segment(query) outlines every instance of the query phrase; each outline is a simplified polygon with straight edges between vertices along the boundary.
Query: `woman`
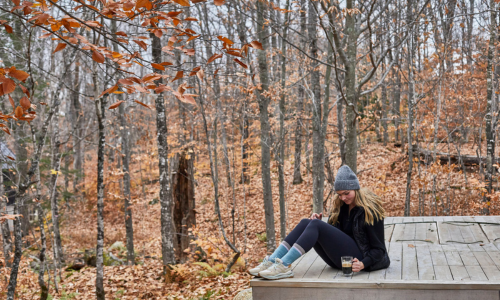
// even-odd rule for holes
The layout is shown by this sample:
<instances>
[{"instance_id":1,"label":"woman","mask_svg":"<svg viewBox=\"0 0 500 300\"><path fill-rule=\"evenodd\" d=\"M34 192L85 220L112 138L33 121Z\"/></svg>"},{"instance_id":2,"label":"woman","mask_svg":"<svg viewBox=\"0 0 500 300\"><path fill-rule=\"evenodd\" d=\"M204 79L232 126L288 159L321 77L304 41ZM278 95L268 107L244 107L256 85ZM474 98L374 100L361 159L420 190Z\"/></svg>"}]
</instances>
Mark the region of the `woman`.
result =
<instances>
[{"instance_id":1,"label":"woman","mask_svg":"<svg viewBox=\"0 0 500 300\"><path fill-rule=\"evenodd\" d=\"M290 265L297 259L313 248L328 265L335 268L341 269L341 256L354 256L352 267L353 272L358 272L362 270L372 271L388 267L390 263L384 240L384 220L385 214L380 197L366 189L360 189L358 178L354 172L347 166L342 166L339 170L334 185L336 193L334 197L332 210L327 224L321 220L322 214L313 213L309 219L303 219L288 235L271 256L267 257L255 268L249 270L250 274L268 279L277 279L293 277L293 273Z\"/></svg>"}]
</instances>

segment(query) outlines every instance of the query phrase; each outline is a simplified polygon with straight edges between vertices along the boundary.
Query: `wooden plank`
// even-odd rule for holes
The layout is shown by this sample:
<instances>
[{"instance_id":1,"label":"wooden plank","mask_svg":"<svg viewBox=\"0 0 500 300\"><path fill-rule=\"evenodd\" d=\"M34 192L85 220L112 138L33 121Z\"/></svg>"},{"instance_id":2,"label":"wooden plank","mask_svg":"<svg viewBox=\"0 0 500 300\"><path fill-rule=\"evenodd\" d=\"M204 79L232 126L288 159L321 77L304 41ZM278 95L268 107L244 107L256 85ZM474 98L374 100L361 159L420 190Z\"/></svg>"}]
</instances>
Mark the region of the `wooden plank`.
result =
<instances>
[{"instance_id":1,"label":"wooden plank","mask_svg":"<svg viewBox=\"0 0 500 300\"><path fill-rule=\"evenodd\" d=\"M326 263L322 258L318 256L318 257L304 275L303 278L314 279L320 278L319 277L323 271L323 270L327 264ZM295 277L295 272L294 275Z\"/></svg>"},{"instance_id":2,"label":"wooden plank","mask_svg":"<svg viewBox=\"0 0 500 300\"><path fill-rule=\"evenodd\" d=\"M435 280L435 274L431 256L429 248L427 244L417 244L416 249L418 268L418 275L419 279L424 280Z\"/></svg>"},{"instance_id":3,"label":"wooden plank","mask_svg":"<svg viewBox=\"0 0 500 300\"><path fill-rule=\"evenodd\" d=\"M488 243L489 241L487 237L484 233L482 228L481 228L480 224L476 223L473 223L475 224L471 227L469 227L469 228L474 236L476 241L479 242L484 243ZM482 218L480 216L478 221L478 217L469 217L467 216L463 218L468 221L469 221L473 220L477 222Z\"/></svg>"},{"instance_id":4,"label":"wooden plank","mask_svg":"<svg viewBox=\"0 0 500 300\"><path fill-rule=\"evenodd\" d=\"M435 245L428 245L430 250L433 263L434 266L448 266L448 263L446 257L442 248L442 245L437 244Z\"/></svg>"},{"instance_id":5,"label":"wooden plank","mask_svg":"<svg viewBox=\"0 0 500 300\"><path fill-rule=\"evenodd\" d=\"M410 242L414 243L416 232L416 224L414 223L410 223L408 222L413 222L413 218L409 217L407 218L405 218L404 222L407 223L405 226L403 233L403 237L402 238L397 240L396 242L400 241L403 242Z\"/></svg>"},{"instance_id":6,"label":"wooden plank","mask_svg":"<svg viewBox=\"0 0 500 300\"><path fill-rule=\"evenodd\" d=\"M436 280L441 282L446 281L452 281L453 279L453 277L451 273L450 267L448 266L440 265L442 266L434 266L435 276L436 276Z\"/></svg>"},{"instance_id":7,"label":"wooden plank","mask_svg":"<svg viewBox=\"0 0 500 300\"><path fill-rule=\"evenodd\" d=\"M341 272L341 270L334 268L333 268L328 265L326 265L321 274L319 277L320 280L332 280L336 277L338 272Z\"/></svg>"},{"instance_id":8,"label":"wooden plank","mask_svg":"<svg viewBox=\"0 0 500 300\"><path fill-rule=\"evenodd\" d=\"M317 258L321 259L319 257L314 249L311 249L310 251L306 253L302 259L293 270L294 276L296 278L302 278Z\"/></svg>"},{"instance_id":9,"label":"wooden plank","mask_svg":"<svg viewBox=\"0 0 500 300\"><path fill-rule=\"evenodd\" d=\"M475 281L487 281L488 279L487 277L480 266L466 266L467 271L470 277L470 280Z\"/></svg>"},{"instance_id":10,"label":"wooden plank","mask_svg":"<svg viewBox=\"0 0 500 300\"><path fill-rule=\"evenodd\" d=\"M471 280L469 275L465 266L450 266L450 268L453 278L453 280L458 281L469 281Z\"/></svg>"},{"instance_id":11,"label":"wooden plank","mask_svg":"<svg viewBox=\"0 0 500 300\"><path fill-rule=\"evenodd\" d=\"M500 279L500 271L498 267L499 266L482 266L482 269L486 276L487 276L488 280L492 281L494 280L499 281Z\"/></svg>"},{"instance_id":12,"label":"wooden plank","mask_svg":"<svg viewBox=\"0 0 500 300\"><path fill-rule=\"evenodd\" d=\"M486 251L481 252L475 251L473 251L473 253L479 263L480 266L488 266L495 265L494 261L491 258Z\"/></svg>"},{"instance_id":13,"label":"wooden plank","mask_svg":"<svg viewBox=\"0 0 500 300\"><path fill-rule=\"evenodd\" d=\"M466 216L462 217L463 222L469 222L460 227L461 232L464 239L464 242L469 244L476 243L482 243L487 242L486 238L478 224L474 218L469 216Z\"/></svg>"},{"instance_id":14,"label":"wooden plank","mask_svg":"<svg viewBox=\"0 0 500 300\"><path fill-rule=\"evenodd\" d=\"M496 266L500 266L500 252L497 247L496 248L494 244L484 244L483 248L488 254Z\"/></svg>"},{"instance_id":15,"label":"wooden plank","mask_svg":"<svg viewBox=\"0 0 500 300\"><path fill-rule=\"evenodd\" d=\"M395 226L390 242L397 242L403 239L404 233L405 228L406 224L395 224Z\"/></svg>"},{"instance_id":16,"label":"wooden plank","mask_svg":"<svg viewBox=\"0 0 500 300\"><path fill-rule=\"evenodd\" d=\"M442 245L442 247L444 252L449 266L463 266L464 264L461 259L459 253L454 246L455 245Z\"/></svg>"},{"instance_id":17,"label":"wooden plank","mask_svg":"<svg viewBox=\"0 0 500 300\"><path fill-rule=\"evenodd\" d=\"M384 224L384 240L388 242L390 241L394 230L395 225L391 224Z\"/></svg>"},{"instance_id":18,"label":"wooden plank","mask_svg":"<svg viewBox=\"0 0 500 300\"><path fill-rule=\"evenodd\" d=\"M391 263L386 272L386 279L395 279L400 280L402 275L402 243L391 242L390 246L389 253L390 260L391 258Z\"/></svg>"},{"instance_id":19,"label":"wooden plank","mask_svg":"<svg viewBox=\"0 0 500 300\"><path fill-rule=\"evenodd\" d=\"M442 222L442 225L447 227L448 232L449 236L447 240L444 241L446 242L441 244L451 244L458 243L463 244L464 240L461 231L460 232L461 223L452 223L457 220L450 219L452 220Z\"/></svg>"},{"instance_id":20,"label":"wooden plank","mask_svg":"<svg viewBox=\"0 0 500 300\"><path fill-rule=\"evenodd\" d=\"M420 243L424 242L427 238L427 227L428 223L416 223L415 226L416 226L415 235L415 243ZM414 222L423 222L423 218L421 217L415 217L414 220Z\"/></svg>"},{"instance_id":21,"label":"wooden plank","mask_svg":"<svg viewBox=\"0 0 500 300\"><path fill-rule=\"evenodd\" d=\"M369 276L370 272L362 271L353 273L352 280L365 280L369 278Z\"/></svg>"},{"instance_id":22,"label":"wooden plank","mask_svg":"<svg viewBox=\"0 0 500 300\"><path fill-rule=\"evenodd\" d=\"M459 254L465 266L479 266L479 263L472 252L469 250L465 251L459 251Z\"/></svg>"},{"instance_id":23,"label":"wooden plank","mask_svg":"<svg viewBox=\"0 0 500 300\"><path fill-rule=\"evenodd\" d=\"M443 221L438 221L437 224L439 240L439 243L442 244L442 245L448 243L446 242L450 240L449 228L446 223L443 223Z\"/></svg>"}]
</instances>

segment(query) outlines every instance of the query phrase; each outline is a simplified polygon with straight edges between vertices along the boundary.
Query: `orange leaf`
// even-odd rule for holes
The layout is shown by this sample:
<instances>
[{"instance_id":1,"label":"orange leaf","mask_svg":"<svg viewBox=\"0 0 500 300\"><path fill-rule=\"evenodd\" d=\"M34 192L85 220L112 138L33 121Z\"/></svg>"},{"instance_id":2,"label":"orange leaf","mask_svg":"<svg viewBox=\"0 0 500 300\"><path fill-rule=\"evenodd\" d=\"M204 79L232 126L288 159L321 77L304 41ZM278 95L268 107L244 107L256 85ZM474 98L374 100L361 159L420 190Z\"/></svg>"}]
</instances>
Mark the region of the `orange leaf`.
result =
<instances>
[{"instance_id":1,"label":"orange leaf","mask_svg":"<svg viewBox=\"0 0 500 300\"><path fill-rule=\"evenodd\" d=\"M30 108L31 104L28 98L26 97L22 97L20 100L20 104L24 110L26 110Z\"/></svg>"},{"instance_id":2,"label":"orange leaf","mask_svg":"<svg viewBox=\"0 0 500 300\"><path fill-rule=\"evenodd\" d=\"M118 82L119 84L126 85L132 85L135 83L132 80L128 79L119 79Z\"/></svg>"},{"instance_id":3,"label":"orange leaf","mask_svg":"<svg viewBox=\"0 0 500 300\"><path fill-rule=\"evenodd\" d=\"M192 96L188 95L183 95L183 97L178 100L180 100L185 103L192 104L192 105L196 105L196 101L195 100Z\"/></svg>"},{"instance_id":4,"label":"orange leaf","mask_svg":"<svg viewBox=\"0 0 500 300\"><path fill-rule=\"evenodd\" d=\"M118 85L115 85L111 87L104 91L103 92L99 97L99 98L108 93L111 93L117 90L118 89Z\"/></svg>"},{"instance_id":5,"label":"orange leaf","mask_svg":"<svg viewBox=\"0 0 500 300\"><path fill-rule=\"evenodd\" d=\"M188 42L195 39L199 37L201 35L196 35L198 36L192 36L187 39L186 42Z\"/></svg>"},{"instance_id":6,"label":"orange leaf","mask_svg":"<svg viewBox=\"0 0 500 300\"><path fill-rule=\"evenodd\" d=\"M198 21L198 19L193 17L189 17L184 19L186 21Z\"/></svg>"},{"instance_id":7,"label":"orange leaf","mask_svg":"<svg viewBox=\"0 0 500 300\"><path fill-rule=\"evenodd\" d=\"M248 69L248 66L246 64L235 58L234 61L246 69Z\"/></svg>"},{"instance_id":8,"label":"orange leaf","mask_svg":"<svg viewBox=\"0 0 500 300\"><path fill-rule=\"evenodd\" d=\"M15 106L15 102L14 101L10 95L8 95L9 101L13 108L17 107Z\"/></svg>"},{"instance_id":9,"label":"orange leaf","mask_svg":"<svg viewBox=\"0 0 500 300\"><path fill-rule=\"evenodd\" d=\"M175 78L170 82L172 82L179 79L183 78L183 71L178 71L176 74Z\"/></svg>"},{"instance_id":10,"label":"orange leaf","mask_svg":"<svg viewBox=\"0 0 500 300\"><path fill-rule=\"evenodd\" d=\"M263 47L261 43L257 41L253 41L250 43L252 47L260 50L263 50Z\"/></svg>"},{"instance_id":11,"label":"orange leaf","mask_svg":"<svg viewBox=\"0 0 500 300\"><path fill-rule=\"evenodd\" d=\"M217 38L222 41L229 45L233 45L234 43L234 42L227 38L222 36L218 36Z\"/></svg>"},{"instance_id":12,"label":"orange leaf","mask_svg":"<svg viewBox=\"0 0 500 300\"><path fill-rule=\"evenodd\" d=\"M147 9L147 10L151 10L153 6L152 7L152 3L148 0L139 0L138 2L137 0L136 9L138 10L143 7Z\"/></svg>"},{"instance_id":13,"label":"orange leaf","mask_svg":"<svg viewBox=\"0 0 500 300\"><path fill-rule=\"evenodd\" d=\"M207 64L208 64L214 61L215 59L222 58L223 55L221 54L215 54L207 60Z\"/></svg>"},{"instance_id":14,"label":"orange leaf","mask_svg":"<svg viewBox=\"0 0 500 300\"><path fill-rule=\"evenodd\" d=\"M217 6L222 6L225 2L225 0L214 0L214 4Z\"/></svg>"},{"instance_id":15,"label":"orange leaf","mask_svg":"<svg viewBox=\"0 0 500 300\"><path fill-rule=\"evenodd\" d=\"M11 160L16 161L14 160L16 159L11 156L5 156Z\"/></svg>"},{"instance_id":16,"label":"orange leaf","mask_svg":"<svg viewBox=\"0 0 500 300\"><path fill-rule=\"evenodd\" d=\"M189 7L190 5L189 0L172 0L182 6Z\"/></svg>"},{"instance_id":17,"label":"orange leaf","mask_svg":"<svg viewBox=\"0 0 500 300\"><path fill-rule=\"evenodd\" d=\"M118 107L123 103L126 101L121 100L119 101L118 101L110 106L109 107L108 109L114 109Z\"/></svg>"},{"instance_id":18,"label":"orange leaf","mask_svg":"<svg viewBox=\"0 0 500 300\"><path fill-rule=\"evenodd\" d=\"M137 100L135 100L133 101L149 109L150 109L152 108L147 105Z\"/></svg>"},{"instance_id":19,"label":"orange leaf","mask_svg":"<svg viewBox=\"0 0 500 300\"><path fill-rule=\"evenodd\" d=\"M2 83L2 85L0 87L0 96L12 93L15 89L16 84L15 83L12 79L3 77L5 78L0 78L0 83Z\"/></svg>"},{"instance_id":20,"label":"orange leaf","mask_svg":"<svg viewBox=\"0 0 500 300\"><path fill-rule=\"evenodd\" d=\"M66 43L59 43L56 47L54 51L52 52L55 53L64 49L67 45Z\"/></svg>"},{"instance_id":21,"label":"orange leaf","mask_svg":"<svg viewBox=\"0 0 500 300\"><path fill-rule=\"evenodd\" d=\"M7 24L3 24L3 25L5 28L7 32L7 33L12 34L13 32L13 31L12 27Z\"/></svg>"},{"instance_id":22,"label":"orange leaf","mask_svg":"<svg viewBox=\"0 0 500 300\"><path fill-rule=\"evenodd\" d=\"M201 69L197 72L196 73L197 76L203 83L204 73L203 69Z\"/></svg>"},{"instance_id":23,"label":"orange leaf","mask_svg":"<svg viewBox=\"0 0 500 300\"><path fill-rule=\"evenodd\" d=\"M152 63L151 66L156 69L158 69L164 71L165 69L165 67L163 65L155 63Z\"/></svg>"},{"instance_id":24,"label":"orange leaf","mask_svg":"<svg viewBox=\"0 0 500 300\"><path fill-rule=\"evenodd\" d=\"M145 42L138 40L132 40L139 45L139 46L145 50L147 50L147 44Z\"/></svg>"},{"instance_id":25,"label":"orange leaf","mask_svg":"<svg viewBox=\"0 0 500 300\"><path fill-rule=\"evenodd\" d=\"M95 61L99 63L104 63L104 59L105 60L103 55L100 52L94 51L93 50L92 59Z\"/></svg>"},{"instance_id":26,"label":"orange leaf","mask_svg":"<svg viewBox=\"0 0 500 300\"><path fill-rule=\"evenodd\" d=\"M20 118L23 116L23 110L21 106L17 106L14 113L15 113L15 117L19 119Z\"/></svg>"},{"instance_id":27,"label":"orange leaf","mask_svg":"<svg viewBox=\"0 0 500 300\"><path fill-rule=\"evenodd\" d=\"M8 75L20 81L24 82L29 76L30 75L26 72L21 70L11 70Z\"/></svg>"}]
</instances>

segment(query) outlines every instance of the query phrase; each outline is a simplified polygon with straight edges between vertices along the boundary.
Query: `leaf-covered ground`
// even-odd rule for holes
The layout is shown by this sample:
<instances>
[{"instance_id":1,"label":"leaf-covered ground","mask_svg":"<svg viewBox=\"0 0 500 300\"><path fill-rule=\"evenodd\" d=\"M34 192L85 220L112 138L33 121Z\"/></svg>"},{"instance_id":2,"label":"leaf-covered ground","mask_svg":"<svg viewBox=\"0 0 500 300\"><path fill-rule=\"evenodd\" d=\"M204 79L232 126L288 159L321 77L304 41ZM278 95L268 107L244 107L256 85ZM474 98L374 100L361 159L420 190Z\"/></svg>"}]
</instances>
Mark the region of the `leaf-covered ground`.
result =
<instances>
[{"instance_id":1,"label":"leaf-covered ground","mask_svg":"<svg viewBox=\"0 0 500 300\"><path fill-rule=\"evenodd\" d=\"M265 241L265 229L260 166L257 151L250 160L250 184L235 184L234 197L231 189L227 187L224 173L220 174L221 208L226 234L244 254L229 273L223 272L233 253L225 244L214 211L213 185L210 177L208 161L204 156L196 159L196 196L197 226L192 232L196 237L190 252L191 260L175 267L173 282L164 284L161 274L160 205L157 200L159 190L155 157L145 152L135 158L132 175L134 235L137 258L135 266L105 266L105 287L108 299L232 299L239 291L249 287L250 276L245 273L246 266L256 264L266 254ZM419 213L419 188L421 203L425 201L424 214L435 213L436 207L439 214L464 215L479 214L483 205L480 179L476 169L467 171L467 185L464 174L453 167L433 165L427 167L415 165L412 188L412 216ZM372 189L384 197L387 216L402 216L406 189L407 157L394 145L369 144L363 146L358 158L361 184ZM86 170L85 198L62 204L62 225L63 244L68 263L81 256L85 249L90 250L95 247L96 233L96 223L95 166L87 161ZM289 230L303 218L310 216L312 205L312 175L303 168L304 182L299 185L292 185L293 161L285 162L286 186L287 230ZM107 192L105 204L105 249L118 241L125 242L125 231L120 193L120 173L107 166ZM62 271L62 280L58 282L59 292L55 291L53 283L53 269L49 278L51 299L93 299L95 289L95 267L86 267L79 271ZM30 267L34 260L28 255L37 255L38 239L23 255L17 287L18 299L39 299L38 274ZM274 214L277 229L276 237L279 241L279 201L277 165L273 162L272 167ZM10 271L2 268L0 272L0 291L6 291ZM326 209L331 206L331 185L327 182L325 189ZM498 213L498 202L495 194L490 207L492 215ZM125 251L121 246L111 251L116 257L125 258ZM340 162L338 158L332 158L330 162L335 174ZM235 206L234 236L231 215L234 199Z\"/></svg>"}]
</instances>

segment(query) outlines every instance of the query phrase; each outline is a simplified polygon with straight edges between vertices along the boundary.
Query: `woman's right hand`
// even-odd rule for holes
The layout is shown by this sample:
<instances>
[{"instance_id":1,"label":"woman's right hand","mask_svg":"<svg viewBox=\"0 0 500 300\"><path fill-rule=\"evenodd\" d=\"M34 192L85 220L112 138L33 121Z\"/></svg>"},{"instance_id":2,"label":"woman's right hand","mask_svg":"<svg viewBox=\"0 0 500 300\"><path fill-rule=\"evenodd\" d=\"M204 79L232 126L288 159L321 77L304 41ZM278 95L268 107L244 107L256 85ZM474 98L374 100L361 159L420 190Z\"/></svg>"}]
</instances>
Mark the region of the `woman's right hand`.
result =
<instances>
[{"instance_id":1,"label":"woman's right hand","mask_svg":"<svg viewBox=\"0 0 500 300\"><path fill-rule=\"evenodd\" d=\"M318 214L317 213L313 213L309 219L314 220L314 219L318 219L321 220L322 218L322 213Z\"/></svg>"}]
</instances>

